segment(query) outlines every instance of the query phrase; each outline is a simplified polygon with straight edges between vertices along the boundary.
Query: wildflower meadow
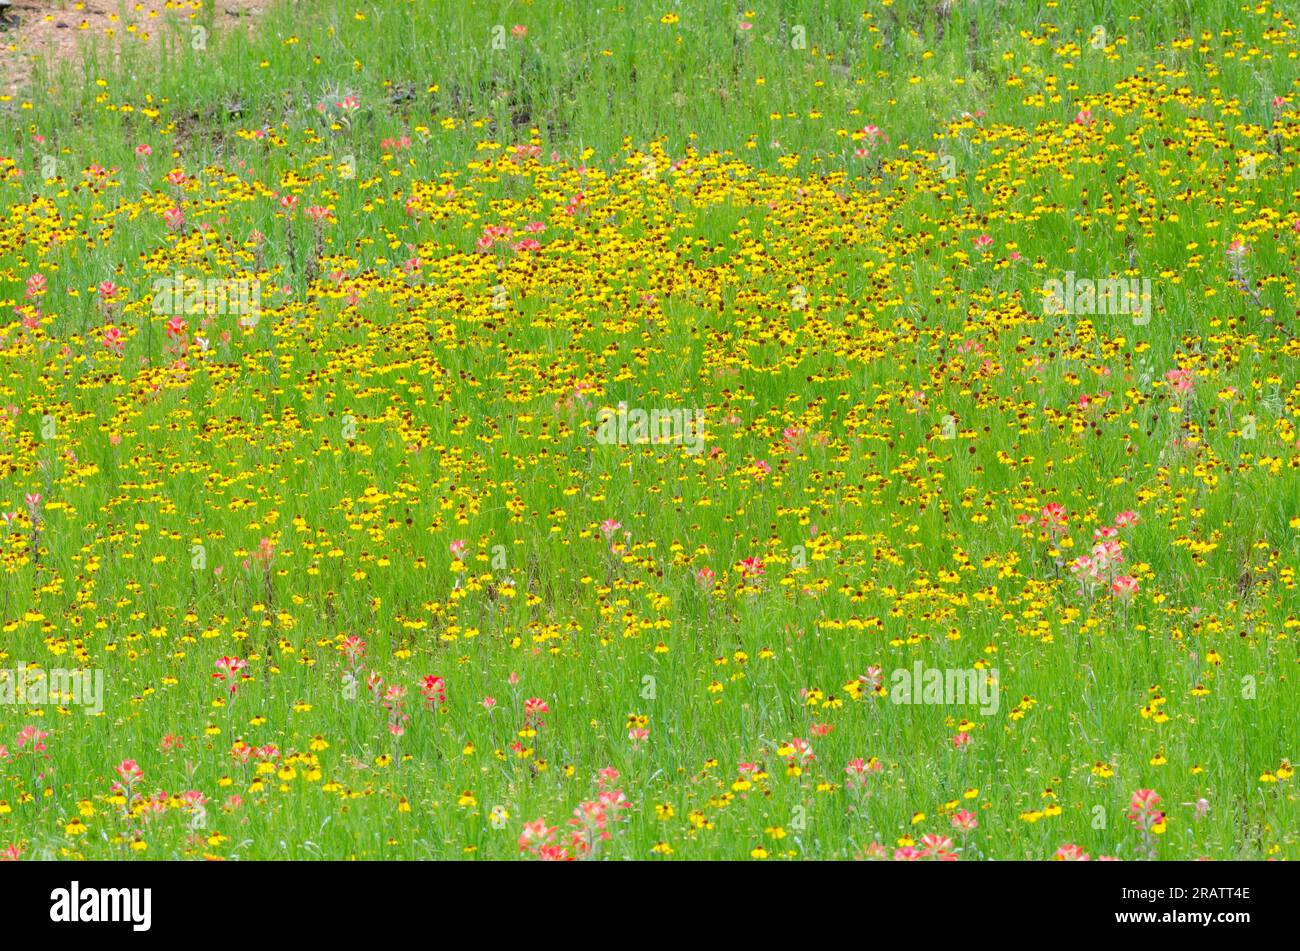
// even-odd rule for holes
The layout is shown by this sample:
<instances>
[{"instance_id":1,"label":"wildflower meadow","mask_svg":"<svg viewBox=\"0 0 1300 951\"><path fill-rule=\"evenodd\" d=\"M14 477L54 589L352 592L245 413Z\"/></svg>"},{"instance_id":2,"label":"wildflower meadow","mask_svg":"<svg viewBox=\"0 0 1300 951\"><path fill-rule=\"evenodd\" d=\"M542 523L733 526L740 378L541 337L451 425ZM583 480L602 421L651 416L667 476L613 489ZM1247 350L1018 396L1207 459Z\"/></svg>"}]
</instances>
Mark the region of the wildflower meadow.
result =
<instances>
[{"instance_id":1,"label":"wildflower meadow","mask_svg":"<svg viewBox=\"0 0 1300 951\"><path fill-rule=\"evenodd\" d=\"M0 15L0 234L0 854L10 860L1168 860L1300 858L1300 594L1300 8L1283 0L941 0L591 0L347 0L90 4L15 0Z\"/></svg>"}]
</instances>

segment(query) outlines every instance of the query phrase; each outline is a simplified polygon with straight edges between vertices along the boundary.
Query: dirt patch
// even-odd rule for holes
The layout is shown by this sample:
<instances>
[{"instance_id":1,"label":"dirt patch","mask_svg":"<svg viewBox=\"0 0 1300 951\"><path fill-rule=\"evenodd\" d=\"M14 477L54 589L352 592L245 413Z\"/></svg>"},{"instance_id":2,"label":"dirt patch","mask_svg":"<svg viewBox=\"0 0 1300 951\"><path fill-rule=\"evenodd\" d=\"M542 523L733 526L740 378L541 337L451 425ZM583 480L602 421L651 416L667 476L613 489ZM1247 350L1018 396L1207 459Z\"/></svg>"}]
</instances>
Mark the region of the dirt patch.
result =
<instances>
[{"instance_id":1,"label":"dirt patch","mask_svg":"<svg viewBox=\"0 0 1300 951\"><path fill-rule=\"evenodd\" d=\"M129 44L147 46L155 42L171 20L186 30L209 23L205 7L213 8L212 26L219 30L249 28L270 0L127 0L123 3L113 0L11 0L8 7L0 0L0 98L15 97L32 82L34 62L42 61L53 69L65 62L81 63L81 46L92 36L101 50L117 52Z\"/></svg>"}]
</instances>

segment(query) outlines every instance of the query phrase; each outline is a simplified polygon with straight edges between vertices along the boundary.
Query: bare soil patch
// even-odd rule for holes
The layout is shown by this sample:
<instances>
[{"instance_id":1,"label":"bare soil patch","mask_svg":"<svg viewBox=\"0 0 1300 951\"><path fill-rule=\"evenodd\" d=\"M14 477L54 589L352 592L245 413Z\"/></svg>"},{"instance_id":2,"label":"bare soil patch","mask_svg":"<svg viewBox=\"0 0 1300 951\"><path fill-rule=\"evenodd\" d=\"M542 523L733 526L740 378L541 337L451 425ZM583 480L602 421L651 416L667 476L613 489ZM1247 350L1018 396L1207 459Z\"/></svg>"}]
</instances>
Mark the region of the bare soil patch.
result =
<instances>
[{"instance_id":1,"label":"bare soil patch","mask_svg":"<svg viewBox=\"0 0 1300 951\"><path fill-rule=\"evenodd\" d=\"M0 97L17 97L32 81L37 61L53 67L65 62L80 64L83 46L92 36L103 51L119 52L129 44L148 45L156 43L171 19L183 27L207 24L206 6L216 11L211 24L219 30L250 28L270 0L57 0L11 0L9 7L0 0Z\"/></svg>"}]
</instances>

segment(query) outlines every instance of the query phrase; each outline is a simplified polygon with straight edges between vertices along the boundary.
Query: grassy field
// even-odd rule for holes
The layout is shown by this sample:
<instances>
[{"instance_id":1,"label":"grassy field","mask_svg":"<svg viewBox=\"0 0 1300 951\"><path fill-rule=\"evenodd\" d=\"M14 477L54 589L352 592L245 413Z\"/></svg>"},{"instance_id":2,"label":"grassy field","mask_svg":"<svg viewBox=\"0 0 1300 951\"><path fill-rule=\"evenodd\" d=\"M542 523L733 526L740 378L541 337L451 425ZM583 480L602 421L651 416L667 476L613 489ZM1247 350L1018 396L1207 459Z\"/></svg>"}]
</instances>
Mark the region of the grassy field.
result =
<instances>
[{"instance_id":1,"label":"grassy field","mask_svg":"<svg viewBox=\"0 0 1300 951\"><path fill-rule=\"evenodd\" d=\"M18 96L0 98L0 727L0 850L21 858L1255 859L1300 857L1299 753L1300 351L1300 11L1295 3L1141 2L574 2L270 0L252 32L223 29L210 5L177 2L146 44L86 32L82 61L48 65Z\"/></svg>"}]
</instances>

